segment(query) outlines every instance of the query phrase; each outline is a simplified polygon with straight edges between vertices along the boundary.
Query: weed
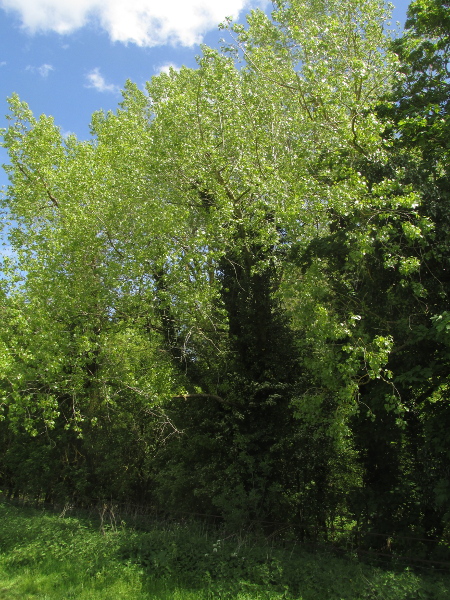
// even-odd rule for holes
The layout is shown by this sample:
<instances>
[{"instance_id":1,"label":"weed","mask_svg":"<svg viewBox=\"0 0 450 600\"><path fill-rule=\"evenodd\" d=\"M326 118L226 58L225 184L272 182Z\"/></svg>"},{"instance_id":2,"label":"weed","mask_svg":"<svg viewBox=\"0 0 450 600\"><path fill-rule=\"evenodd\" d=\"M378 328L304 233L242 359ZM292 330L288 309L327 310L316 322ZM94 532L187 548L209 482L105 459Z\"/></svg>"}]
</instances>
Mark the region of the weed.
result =
<instances>
[{"instance_id":1,"label":"weed","mask_svg":"<svg viewBox=\"0 0 450 600\"><path fill-rule=\"evenodd\" d=\"M271 600L446 600L450 594L450 575L420 575L407 569L394 571L383 569L358 562L356 558L340 558L323 552L312 554L297 546L287 549L253 537L228 536L222 531L207 532L202 524L160 524L147 531L103 527L84 519L47 514L34 510L0 503L0 600L110 600Z\"/></svg>"}]
</instances>

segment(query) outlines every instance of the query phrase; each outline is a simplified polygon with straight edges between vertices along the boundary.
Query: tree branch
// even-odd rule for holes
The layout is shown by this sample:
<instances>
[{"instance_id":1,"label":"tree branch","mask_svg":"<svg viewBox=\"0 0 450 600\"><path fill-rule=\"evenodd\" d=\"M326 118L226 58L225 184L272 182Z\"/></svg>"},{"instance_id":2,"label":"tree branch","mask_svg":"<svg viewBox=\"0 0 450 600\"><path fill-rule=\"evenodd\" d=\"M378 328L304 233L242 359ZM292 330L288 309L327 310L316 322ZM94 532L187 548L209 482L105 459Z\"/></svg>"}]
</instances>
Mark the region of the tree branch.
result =
<instances>
[{"instance_id":1,"label":"tree branch","mask_svg":"<svg viewBox=\"0 0 450 600\"><path fill-rule=\"evenodd\" d=\"M37 178L42 184L49 198L53 205L57 208L59 208L59 203L57 199L53 195L47 185L45 181L38 174ZM22 173L28 180L32 180L32 177L20 163L17 164L17 165L19 169Z\"/></svg>"}]
</instances>

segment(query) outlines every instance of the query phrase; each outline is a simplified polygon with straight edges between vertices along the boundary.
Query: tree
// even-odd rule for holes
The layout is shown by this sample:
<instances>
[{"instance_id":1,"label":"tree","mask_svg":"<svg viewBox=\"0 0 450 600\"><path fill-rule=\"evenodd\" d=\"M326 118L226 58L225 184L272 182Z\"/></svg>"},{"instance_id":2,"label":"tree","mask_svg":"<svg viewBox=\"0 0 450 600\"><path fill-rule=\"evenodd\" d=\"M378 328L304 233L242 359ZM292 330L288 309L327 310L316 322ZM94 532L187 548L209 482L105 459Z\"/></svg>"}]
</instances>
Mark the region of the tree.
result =
<instances>
[{"instance_id":1,"label":"tree","mask_svg":"<svg viewBox=\"0 0 450 600\"><path fill-rule=\"evenodd\" d=\"M448 150L449 100L450 19L448 1L414 1L409 7L404 36L394 43L394 49L399 55L403 77L394 91L391 103L384 108L384 113L391 123L386 132L393 137L393 161L402 166L402 184L413 186L420 196L419 214L431 224L416 260L420 263L416 286L421 286L420 335L416 335L417 342L413 351L403 353L403 384L414 401L414 406L409 423L409 449L414 457L411 478L417 486L421 510L418 520L429 535L439 538L448 520L446 501L449 497L450 475L447 466L448 444L441 431L449 417L447 408L448 366L448 306L449 290L446 274L449 268L448 228L449 224L449 154Z\"/></svg>"},{"instance_id":2,"label":"tree","mask_svg":"<svg viewBox=\"0 0 450 600\"><path fill-rule=\"evenodd\" d=\"M93 427L104 427L98 451L109 458L111 436L130 429L143 450L135 470L142 473L140 483L153 481L155 498L205 510L220 510L236 520L280 517L322 530L338 510L345 511L346 490L359 482L349 422L356 409L360 378L377 379L388 357L391 339L369 330L361 337L353 306L336 303L327 265L314 249L334 238L339 218L371 211L383 194L367 188L367 178L360 171L361 163L376 164L386 155L374 106L389 89L396 62L383 31L386 9L376 0L278 1L270 19L259 10L249 14L247 27L225 23L234 41L220 52L204 46L198 69L183 69L154 77L144 93L128 82L118 112L92 116L92 141L64 140L50 118L35 119L18 97L11 98L12 121L3 138L11 156L11 185L5 203L17 225L11 237L18 256L16 275L20 280L10 290L11 305L17 312L25 357L16 351L11 330L2 333L11 359L3 374L2 388L11 427L18 415L28 414L27 427L33 434L61 424L82 435L87 469L95 470L100 462L91 444ZM352 232L361 250L368 235L354 219ZM346 272L338 274L339 286L348 285ZM41 373L41 364L50 364L49 372ZM411 207L411 196L398 201ZM147 427L143 414L153 416Z\"/></svg>"},{"instance_id":3,"label":"tree","mask_svg":"<svg viewBox=\"0 0 450 600\"><path fill-rule=\"evenodd\" d=\"M377 531L410 530L437 538L442 535L448 518L445 503L448 493L447 444L442 435L443 424L448 422L446 403L448 382L448 287L446 273L448 268L448 153L446 132L448 127L448 4L440 2L414 2L410 7L404 35L393 42L392 47L400 59L399 73L392 91L377 107L377 114L385 122L384 141L386 154L375 160L361 159L359 169L366 181L368 200L364 205L334 212L329 234L310 244L307 255L301 254L298 260L304 269L320 263L319 275L325 298L341 316L351 309L355 316L352 340L378 339L389 350L384 368L374 379L361 375L358 392L360 409L351 423L363 471L364 489L355 500L355 512ZM345 348L364 352L369 366L373 361L366 345L347 343Z\"/></svg>"}]
</instances>

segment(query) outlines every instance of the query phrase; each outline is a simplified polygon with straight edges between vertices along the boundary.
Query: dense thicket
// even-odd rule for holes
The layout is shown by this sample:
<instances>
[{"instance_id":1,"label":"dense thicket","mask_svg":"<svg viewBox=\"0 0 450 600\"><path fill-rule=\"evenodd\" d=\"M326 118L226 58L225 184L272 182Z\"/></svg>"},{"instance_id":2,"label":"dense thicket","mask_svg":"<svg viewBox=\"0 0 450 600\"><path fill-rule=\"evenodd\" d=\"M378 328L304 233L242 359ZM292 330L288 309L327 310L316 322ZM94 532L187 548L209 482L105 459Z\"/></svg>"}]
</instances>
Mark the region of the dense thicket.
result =
<instances>
[{"instance_id":1,"label":"dense thicket","mask_svg":"<svg viewBox=\"0 0 450 600\"><path fill-rule=\"evenodd\" d=\"M434 537L446 534L450 493L448 379L450 315L447 311L449 290L448 83L450 9L447 2L418 0L411 5L404 35L392 43L384 31L387 13L377 0L276 1L271 20L258 10L249 14L246 27L225 23L233 43L217 51L205 47L196 70L184 68L151 79L145 93L128 82L118 112L93 115L91 140L64 139L50 117L36 118L16 96L10 100L11 124L3 137L10 154L10 185L3 202L13 222L10 238L16 255L3 263L0 376L4 419L0 422L1 486L8 492L58 499L107 497L183 511L220 514L231 526L255 520L286 523L311 536L342 522L355 522L383 533L412 531Z\"/></svg>"}]
</instances>

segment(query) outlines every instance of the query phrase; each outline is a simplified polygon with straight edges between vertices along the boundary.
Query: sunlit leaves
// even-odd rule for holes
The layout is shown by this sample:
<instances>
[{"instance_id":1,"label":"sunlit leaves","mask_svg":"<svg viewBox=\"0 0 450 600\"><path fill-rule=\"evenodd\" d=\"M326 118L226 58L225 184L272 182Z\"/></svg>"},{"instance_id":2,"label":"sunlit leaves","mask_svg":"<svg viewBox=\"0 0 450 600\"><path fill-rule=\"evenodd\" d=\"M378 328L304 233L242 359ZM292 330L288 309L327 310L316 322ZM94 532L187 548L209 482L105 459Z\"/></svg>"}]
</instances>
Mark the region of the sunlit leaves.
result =
<instances>
[{"instance_id":1,"label":"sunlit leaves","mask_svg":"<svg viewBox=\"0 0 450 600\"><path fill-rule=\"evenodd\" d=\"M354 386L357 368L349 368L345 381L336 377L335 362L349 361L341 347L354 330L351 315L339 314L327 298L331 292L326 264L315 263L297 282L298 272L286 259L294 245L302 252L311 241L329 235L333 212L349 217L357 206L360 221L347 236L351 262L367 254L391 232L365 227L375 210L384 210L382 192L368 189L367 181L356 168L358 161L383 157L379 123L370 107L388 88L397 60L389 51L384 31L385 7L374 0L330 0L326 2L276 2L272 20L259 10L249 14L247 27L224 25L235 39L223 52L204 47L196 69L183 69L154 77L144 92L128 81L117 113L94 113L91 125L92 139L82 143L73 136L64 139L50 117L35 119L27 106L16 97L11 98L11 125L4 138L11 157L11 184L6 205L16 223L10 238L18 258L17 271L25 278L17 299L28 326L19 335L31 358L15 356L17 370L26 368L28 380L43 390L56 386L67 415L77 421L99 403L114 403L128 389L151 402L163 401L178 384L172 373L174 358L203 372L203 382L225 378L225 358L230 349L228 314L221 285L224 261L252 277L271 271L270 293L279 290L279 304L288 308L296 328L304 333L305 366L314 373L321 359L321 383L333 390ZM421 226L412 216L403 233L409 241L420 240ZM410 274L417 265L399 258L404 274ZM40 373L37 364L58 364L58 369ZM398 201L409 211L404 192ZM40 337L56 340L57 350Z\"/></svg>"}]
</instances>

